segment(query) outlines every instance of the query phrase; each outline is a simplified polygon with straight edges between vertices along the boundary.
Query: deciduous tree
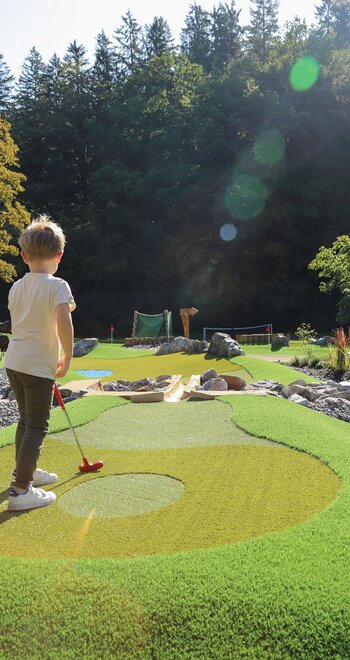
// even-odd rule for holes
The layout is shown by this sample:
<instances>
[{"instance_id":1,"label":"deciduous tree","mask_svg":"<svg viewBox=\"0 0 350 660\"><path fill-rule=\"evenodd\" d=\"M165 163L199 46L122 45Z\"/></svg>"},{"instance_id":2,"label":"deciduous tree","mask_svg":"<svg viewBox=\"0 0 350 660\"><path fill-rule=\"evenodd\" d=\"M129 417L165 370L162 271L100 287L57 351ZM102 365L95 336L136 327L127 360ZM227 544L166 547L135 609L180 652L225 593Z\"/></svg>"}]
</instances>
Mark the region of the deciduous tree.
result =
<instances>
[{"instance_id":1,"label":"deciduous tree","mask_svg":"<svg viewBox=\"0 0 350 660\"><path fill-rule=\"evenodd\" d=\"M29 221L30 217L24 206L19 202L17 198L24 189L22 184L26 177L18 171L19 163L17 155L18 149L11 136L10 131L11 127L9 123L0 117L0 278L7 282L12 282L16 273L15 267L4 259L7 255L14 256L18 254L18 249L13 243L14 234L23 230Z\"/></svg>"}]
</instances>

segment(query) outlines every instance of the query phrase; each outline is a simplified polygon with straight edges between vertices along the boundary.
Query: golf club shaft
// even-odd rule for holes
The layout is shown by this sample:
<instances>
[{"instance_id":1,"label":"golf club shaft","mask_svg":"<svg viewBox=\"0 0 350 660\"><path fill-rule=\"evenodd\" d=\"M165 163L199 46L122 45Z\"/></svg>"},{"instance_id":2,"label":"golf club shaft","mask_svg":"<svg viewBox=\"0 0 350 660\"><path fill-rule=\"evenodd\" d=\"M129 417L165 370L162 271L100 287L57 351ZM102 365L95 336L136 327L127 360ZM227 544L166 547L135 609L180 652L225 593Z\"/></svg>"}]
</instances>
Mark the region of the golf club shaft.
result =
<instances>
[{"instance_id":1,"label":"golf club shaft","mask_svg":"<svg viewBox=\"0 0 350 660\"><path fill-rule=\"evenodd\" d=\"M55 396L60 406L64 412L75 439L77 445L80 451L82 458L85 458L84 454L78 439L74 428L72 424L65 406L64 402L57 386L55 382L54 386L54 390Z\"/></svg>"}]
</instances>

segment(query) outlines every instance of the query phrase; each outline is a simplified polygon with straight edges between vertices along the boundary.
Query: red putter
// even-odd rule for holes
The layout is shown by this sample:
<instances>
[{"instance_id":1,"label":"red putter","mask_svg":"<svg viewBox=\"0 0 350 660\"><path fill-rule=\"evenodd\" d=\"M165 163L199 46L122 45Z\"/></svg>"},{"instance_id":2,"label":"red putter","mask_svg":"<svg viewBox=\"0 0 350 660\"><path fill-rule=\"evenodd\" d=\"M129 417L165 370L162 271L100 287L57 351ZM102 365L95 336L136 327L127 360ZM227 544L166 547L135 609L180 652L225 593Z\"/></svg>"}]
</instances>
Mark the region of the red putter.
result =
<instances>
[{"instance_id":1,"label":"red putter","mask_svg":"<svg viewBox=\"0 0 350 660\"><path fill-rule=\"evenodd\" d=\"M77 445L79 449L82 456L83 462L79 467L79 471L83 473L88 472L94 472L100 470L104 465L102 461L89 462L87 458L84 456L83 451L79 442L74 428L72 424L68 414L63 400L59 390L56 383L54 385L54 391L57 401L65 414Z\"/></svg>"}]
</instances>

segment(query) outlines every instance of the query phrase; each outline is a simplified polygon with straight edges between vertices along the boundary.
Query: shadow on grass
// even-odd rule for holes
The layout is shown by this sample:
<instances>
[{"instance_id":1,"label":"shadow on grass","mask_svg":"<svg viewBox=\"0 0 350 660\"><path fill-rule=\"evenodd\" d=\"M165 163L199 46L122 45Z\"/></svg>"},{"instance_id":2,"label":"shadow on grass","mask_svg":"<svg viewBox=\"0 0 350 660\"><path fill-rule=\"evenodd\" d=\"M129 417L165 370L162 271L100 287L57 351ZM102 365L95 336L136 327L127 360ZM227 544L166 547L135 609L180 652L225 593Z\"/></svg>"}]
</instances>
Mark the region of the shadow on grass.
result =
<instances>
[{"instance_id":1,"label":"shadow on grass","mask_svg":"<svg viewBox=\"0 0 350 660\"><path fill-rule=\"evenodd\" d=\"M206 362L207 361L213 361L218 362L222 361L226 362L231 359L230 358L223 356L219 356L212 354L207 353L204 358ZM237 357L239 357L238 355Z\"/></svg>"},{"instance_id":2,"label":"shadow on grass","mask_svg":"<svg viewBox=\"0 0 350 660\"><path fill-rule=\"evenodd\" d=\"M35 509L27 509L29 510L17 511L9 511L7 510L0 513L0 525L7 522L13 518L24 514L28 514ZM83 476L79 471L75 475L65 481L50 485L50 490L54 491L65 485L70 482L74 481L79 478ZM9 487L0 492L0 505L8 499Z\"/></svg>"}]
</instances>

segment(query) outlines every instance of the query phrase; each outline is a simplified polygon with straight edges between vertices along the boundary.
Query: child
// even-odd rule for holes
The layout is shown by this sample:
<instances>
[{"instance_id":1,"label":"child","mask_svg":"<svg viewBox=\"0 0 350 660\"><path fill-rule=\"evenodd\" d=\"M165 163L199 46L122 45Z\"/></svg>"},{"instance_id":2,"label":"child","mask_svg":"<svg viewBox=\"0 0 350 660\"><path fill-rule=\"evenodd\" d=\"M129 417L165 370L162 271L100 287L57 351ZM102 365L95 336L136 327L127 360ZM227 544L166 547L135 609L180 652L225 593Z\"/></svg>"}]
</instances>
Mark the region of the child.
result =
<instances>
[{"instance_id":1,"label":"child","mask_svg":"<svg viewBox=\"0 0 350 660\"><path fill-rule=\"evenodd\" d=\"M9 493L8 510L19 511L43 507L55 501L56 494L36 487L47 485L57 480L57 475L37 469L37 462L48 428L53 396L53 389L56 376L64 376L68 370L73 351L73 331L71 312L76 308L69 285L62 279L53 277L61 260L66 242L62 228L43 215L29 225L20 236L19 242L22 257L30 271L13 285L9 293L9 307L12 323L12 337L6 353L4 365L18 404L20 418L16 432L16 465ZM61 342L63 353L59 358Z\"/></svg>"}]
</instances>

